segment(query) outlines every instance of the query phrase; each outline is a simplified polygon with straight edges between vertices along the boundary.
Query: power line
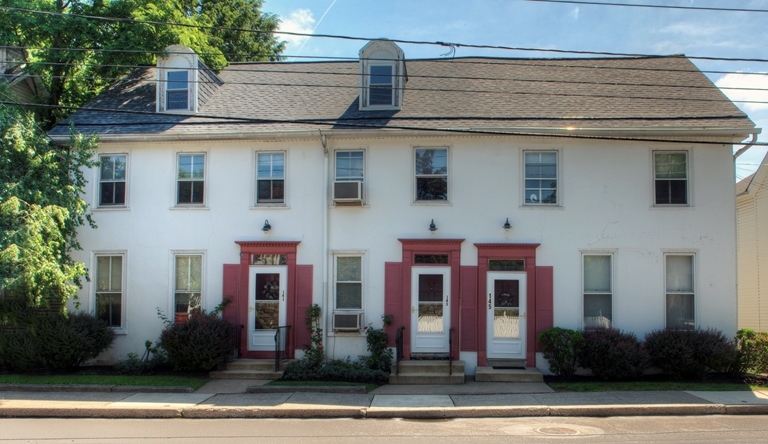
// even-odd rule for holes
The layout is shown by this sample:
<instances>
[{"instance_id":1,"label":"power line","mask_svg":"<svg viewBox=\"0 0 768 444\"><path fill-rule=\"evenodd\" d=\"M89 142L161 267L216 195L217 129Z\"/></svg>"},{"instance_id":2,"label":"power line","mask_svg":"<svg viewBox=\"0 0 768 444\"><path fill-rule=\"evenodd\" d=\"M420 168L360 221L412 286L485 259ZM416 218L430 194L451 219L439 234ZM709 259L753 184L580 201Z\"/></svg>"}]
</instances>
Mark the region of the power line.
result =
<instances>
[{"instance_id":1,"label":"power line","mask_svg":"<svg viewBox=\"0 0 768 444\"><path fill-rule=\"evenodd\" d=\"M466 76L431 75L409 74L392 74L392 77L420 78L446 80L470 80L541 83L589 85L628 86L669 88L681 89L703 89L710 90L712 86L694 85L679 85L655 83L634 83L603 81L577 81L536 79L512 77L488 77ZM326 76L343 76L352 77L369 76L370 74L355 72L323 71L316 71L281 69L279 74L294 74ZM93 66L99 67L129 69L148 68L147 66L118 64L101 64L99 65L85 65L85 67ZM742 87L717 87L721 90L754 91L768 91L768 88ZM234 72L240 73L244 72L253 73L276 73L276 71L267 69L243 69L237 68ZM51 62L38 62L37 65L60 66L80 66L73 63ZM534 64L522 63L517 66L555 67L560 69L561 65L543 64ZM680 70L646 69L656 71L670 71L675 72L679 71L692 73L701 72L696 70ZM86 79L119 80L119 78L86 77ZM644 68L617 67L616 69L624 69L636 71ZM189 70L201 71L206 68L189 68ZM581 66L585 69L593 69L598 67ZM291 63L281 63L281 66L289 66ZM249 83L226 82L234 84L247 84ZM457 59L450 59L452 64ZM67 76L57 76L63 78ZM768 75L768 73L759 74Z\"/></svg>"},{"instance_id":2,"label":"power line","mask_svg":"<svg viewBox=\"0 0 768 444\"><path fill-rule=\"evenodd\" d=\"M650 8L657 9L668 9L691 10L711 11L732 12L743 12L768 13L768 10L764 9L752 9L732 8L710 7L683 6L665 5L635 4L588 1L565 0L525 0L523 1L535 2L558 3L566 4L587 5L601 6L622 7Z\"/></svg>"},{"instance_id":3,"label":"power line","mask_svg":"<svg viewBox=\"0 0 768 444\"><path fill-rule=\"evenodd\" d=\"M742 145L731 141L686 140L624 137L608 136L596 136L565 134L547 134L534 131L516 131L467 129L445 128L428 128L415 126L389 125L383 127L376 125L354 123L361 120L377 120L375 119L269 119L197 114L193 117L204 119L218 119L218 121L186 122L160 122L153 120L146 122L125 122L125 126L155 125L160 124L210 126L224 123L241 124L312 124L324 126L341 126L364 129L393 129L445 133L472 134L500 136L525 136L555 138L646 142L721 145ZM179 117L162 113L89 107L74 107L58 105L43 105L31 103L20 103L0 101L4 105L74 110L141 115L156 117ZM78 125L73 121L74 128L81 127L120 126L113 123L96 124L86 123ZM768 142L755 142L753 146L768 146Z\"/></svg>"},{"instance_id":4,"label":"power line","mask_svg":"<svg viewBox=\"0 0 768 444\"><path fill-rule=\"evenodd\" d=\"M0 6L0 10L6 10L10 12L21 12L35 14L50 15L71 18L83 18L91 20L98 20L123 23L159 25L164 26L176 26L189 28L234 31L262 34L264 33L307 37L336 39L360 41L367 41L378 40L378 38L349 36L345 35L317 34L283 31L273 31L241 28L197 25L157 21L139 20L134 19L72 14L47 11L39 11L30 9ZM391 42L406 44L473 48L478 49L486 49L567 54L596 55L618 57L635 57L648 56L648 54L624 53L596 51L565 50L546 48L535 48L515 47L500 45L490 45L470 44L435 41L427 41L396 39L386 39ZM688 56L689 59L699 60L768 63L768 59L750 58L733 58L702 56Z\"/></svg>"},{"instance_id":5,"label":"power line","mask_svg":"<svg viewBox=\"0 0 768 444\"><path fill-rule=\"evenodd\" d=\"M570 92L557 93L553 92L529 91L513 91L501 89L461 89L408 87L406 91L444 92L449 93L484 94L519 96L531 96L574 97L606 99L645 100L681 101L719 103L768 104L768 101L746 100L731 100L724 96L718 99L700 98L686 96L680 97L672 97L628 95L594 94L581 94ZM339 89L358 90L360 85L342 85L298 83L264 82L233 82L227 81L226 85L266 86ZM75 77L84 80L94 80L117 81L123 78L87 77ZM199 81L188 83L207 84L219 84L214 81ZM54 78L71 78L68 76L50 76ZM158 82L167 82L167 80L161 80Z\"/></svg>"}]
</instances>

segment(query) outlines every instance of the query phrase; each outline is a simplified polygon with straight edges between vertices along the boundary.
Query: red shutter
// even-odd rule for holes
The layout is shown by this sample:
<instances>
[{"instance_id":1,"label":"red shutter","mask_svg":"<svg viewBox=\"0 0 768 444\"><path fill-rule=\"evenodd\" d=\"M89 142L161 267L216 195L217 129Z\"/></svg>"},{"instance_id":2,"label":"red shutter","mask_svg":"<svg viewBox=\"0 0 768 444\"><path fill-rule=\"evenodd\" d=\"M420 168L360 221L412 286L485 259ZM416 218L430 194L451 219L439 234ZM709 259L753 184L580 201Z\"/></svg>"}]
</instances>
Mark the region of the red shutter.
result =
<instances>
[{"instance_id":1,"label":"red shutter","mask_svg":"<svg viewBox=\"0 0 768 444\"><path fill-rule=\"evenodd\" d=\"M297 265L296 296L296 305L295 316L292 325L291 334L294 338L295 349L302 349L310 343L310 336L309 329L305 323L306 313L307 309L313 302L313 265Z\"/></svg>"},{"instance_id":2,"label":"red shutter","mask_svg":"<svg viewBox=\"0 0 768 444\"><path fill-rule=\"evenodd\" d=\"M222 301L228 298L231 300L224 308L222 315L223 319L227 320L233 324L237 325L240 323L238 310L239 306L238 300L239 296L239 280L240 264L223 264L223 280Z\"/></svg>"},{"instance_id":3,"label":"red shutter","mask_svg":"<svg viewBox=\"0 0 768 444\"><path fill-rule=\"evenodd\" d=\"M538 338L538 334L544 330L553 327L553 267L549 266L536 266L536 338ZM538 341L536 339L536 351L541 351Z\"/></svg>"},{"instance_id":4,"label":"red shutter","mask_svg":"<svg viewBox=\"0 0 768 444\"><path fill-rule=\"evenodd\" d=\"M384 297L385 303L385 314L392 315L393 319L392 325L384 329L388 333L388 346L395 346L395 333L397 328L404 325L402 293L402 263L387 262L385 265L385 293Z\"/></svg>"},{"instance_id":5,"label":"red shutter","mask_svg":"<svg viewBox=\"0 0 768 444\"><path fill-rule=\"evenodd\" d=\"M465 351L477 351L478 347L478 321L477 317L478 297L478 267L474 266L461 266L461 273L460 312L460 350Z\"/></svg>"}]
</instances>

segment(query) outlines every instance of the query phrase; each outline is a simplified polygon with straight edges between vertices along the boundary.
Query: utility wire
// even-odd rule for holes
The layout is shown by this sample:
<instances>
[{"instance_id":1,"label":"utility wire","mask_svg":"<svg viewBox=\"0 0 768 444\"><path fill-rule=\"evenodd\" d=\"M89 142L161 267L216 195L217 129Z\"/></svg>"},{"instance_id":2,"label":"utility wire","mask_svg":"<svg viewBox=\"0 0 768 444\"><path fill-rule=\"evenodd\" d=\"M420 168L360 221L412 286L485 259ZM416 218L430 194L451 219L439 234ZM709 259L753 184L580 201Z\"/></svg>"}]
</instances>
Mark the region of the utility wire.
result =
<instances>
[{"instance_id":1,"label":"utility wire","mask_svg":"<svg viewBox=\"0 0 768 444\"><path fill-rule=\"evenodd\" d=\"M678 97L645 96L639 95L582 94L567 92L515 91L500 89L465 89L408 87L405 91L418 91L475 94L487 94L517 96L531 96L574 97L637 100L689 101L694 102L725 103L729 102L751 104L768 104L768 101L750 100L731 100L724 96L718 99L710 98L699 98L686 96ZM264 86L295 87L300 88L315 88L359 90L359 85L338 85L310 83L255 82L229 82L225 85ZM94 80L117 81L123 78L85 77L71 77L83 80ZM207 84L219 84L215 81L199 81L188 83ZM68 76L50 76L54 78L71 78ZM170 82L165 79L158 82ZM148 80L140 80L149 84ZM153 83L158 81L152 79Z\"/></svg>"},{"instance_id":2,"label":"utility wire","mask_svg":"<svg viewBox=\"0 0 768 444\"><path fill-rule=\"evenodd\" d=\"M684 6L664 5L636 4L618 3L589 1L564 0L523 0L530 2L563 3L562 4L588 5L599 6L624 7L663 9L696 10L705 11L735 12L768 13L768 10L764 9L751 9L733 8L711 7Z\"/></svg>"},{"instance_id":3,"label":"utility wire","mask_svg":"<svg viewBox=\"0 0 768 444\"><path fill-rule=\"evenodd\" d=\"M594 81L577 81L536 79L513 77L487 77L465 76L429 75L409 74L392 74L393 79L402 77L410 79L420 78L446 80L471 80L515 82L590 85L629 86L670 88L681 89L711 89L711 86L695 85L678 85L655 83L637 83ZM288 69L281 69L278 74L294 74L328 76L366 77L371 74L355 72L297 70ZM152 68L144 65L122 65L109 64L93 65L85 64L84 68L92 67L130 69L145 68ZM239 68L229 71L239 73L278 73L274 70L264 69L246 69ZM768 91L768 88L742 87L717 87L721 90L756 91ZM39 62L38 65L51 66L80 66L74 63L50 62ZM559 67L559 65L543 64L522 64L518 66ZM117 78L85 77L89 79L117 80ZM700 71L694 70L669 70L695 73ZM190 68L188 70L205 71L205 68ZM292 65L289 63L280 63L281 67ZM592 69L596 67L583 66L584 69ZM624 67L616 69L629 69L635 71L633 68ZM759 74L768 75L768 72ZM246 83L233 83L237 84L248 84ZM664 71L659 69L653 71ZM67 76L58 76L64 78Z\"/></svg>"},{"instance_id":4,"label":"utility wire","mask_svg":"<svg viewBox=\"0 0 768 444\"><path fill-rule=\"evenodd\" d=\"M311 124L325 126L340 126L364 129L391 129L410 130L441 133L474 134L501 136L526 136L554 138L649 142L720 145L742 145L742 143L734 143L730 141L685 140L658 138L641 138L606 136L595 136L564 134L560 135L540 133L535 131L505 131L501 129L493 130L442 128L426 128L415 126L389 125L382 127L380 125L355 123L356 119L269 119L211 115L202 115L198 114L193 117L204 119L218 119L218 121L189 122L185 124L202 126L213 124L219 125L223 123L242 124L298 124L302 125ZM57 109L78 110L111 113L118 113L168 118L177 116L154 112L125 110L92 107L82 108L58 105L43 105L31 103L20 103L0 101L4 105ZM169 124L170 125L179 125L183 122L166 122L154 120L146 123L124 123L128 126ZM78 125L74 123L75 128L80 127L116 126L114 123L96 124L85 123ZM768 146L768 142L755 142L753 146Z\"/></svg>"},{"instance_id":5,"label":"utility wire","mask_svg":"<svg viewBox=\"0 0 768 444\"><path fill-rule=\"evenodd\" d=\"M272 31L230 27L210 26L154 21L75 14L33 10L31 9L0 6L0 10L6 10L10 12L18 12L74 18L83 18L91 20L98 20L122 23L158 25L163 26L176 26L189 28L236 31L261 34L265 33L306 37L337 39L360 41L368 41L377 40L377 38L327 34L317 34L282 31ZM486 49L570 54L630 57L649 56L647 54L568 50L537 48L514 47L501 45L491 45L469 44L435 41L427 41L396 39L388 39L388 41L401 44L452 46L457 48L462 47L478 49ZM732 58L701 56L688 56L689 59L717 61L732 61L745 62L768 63L768 59L750 58Z\"/></svg>"}]
</instances>

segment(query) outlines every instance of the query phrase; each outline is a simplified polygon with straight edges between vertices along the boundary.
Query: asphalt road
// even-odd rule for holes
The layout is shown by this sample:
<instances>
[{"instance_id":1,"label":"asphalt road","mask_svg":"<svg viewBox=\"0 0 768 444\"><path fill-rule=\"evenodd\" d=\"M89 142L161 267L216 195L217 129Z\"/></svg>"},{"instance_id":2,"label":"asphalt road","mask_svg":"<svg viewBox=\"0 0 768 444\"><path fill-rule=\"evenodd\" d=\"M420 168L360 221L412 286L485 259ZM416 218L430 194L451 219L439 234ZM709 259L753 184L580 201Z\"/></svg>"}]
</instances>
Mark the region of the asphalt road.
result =
<instances>
[{"instance_id":1,"label":"asphalt road","mask_svg":"<svg viewBox=\"0 0 768 444\"><path fill-rule=\"evenodd\" d=\"M62 443L87 444L150 443L292 443L303 442L345 444L398 443L474 443L545 442L690 443L768 442L768 416L730 416L681 416L586 418L493 418L438 420L371 419L220 419L216 420L200 419L139 420L135 419L0 419L0 444L33 443L57 444Z\"/></svg>"}]
</instances>

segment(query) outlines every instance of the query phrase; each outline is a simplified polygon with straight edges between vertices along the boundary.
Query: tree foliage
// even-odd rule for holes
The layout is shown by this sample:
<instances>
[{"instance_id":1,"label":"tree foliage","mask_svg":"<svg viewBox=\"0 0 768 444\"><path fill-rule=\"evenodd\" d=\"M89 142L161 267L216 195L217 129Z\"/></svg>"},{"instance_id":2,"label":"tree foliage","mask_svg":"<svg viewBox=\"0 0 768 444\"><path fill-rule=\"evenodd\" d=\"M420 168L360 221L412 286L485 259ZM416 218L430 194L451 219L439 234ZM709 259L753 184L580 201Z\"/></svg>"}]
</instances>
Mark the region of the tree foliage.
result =
<instances>
[{"instance_id":1,"label":"tree foliage","mask_svg":"<svg viewBox=\"0 0 768 444\"><path fill-rule=\"evenodd\" d=\"M94 165L92 159L96 145L96 139L82 136L72 136L68 148L54 146L36 124L32 114L12 107L0 105L0 204L0 289L3 293L25 296L31 306L58 306L76 294L80 277L85 274L84 265L76 262L70 256L71 250L79 248L76 237L77 228L91 222L86 213L88 204L81 198L86 182L81 169Z\"/></svg>"},{"instance_id":2,"label":"tree foliage","mask_svg":"<svg viewBox=\"0 0 768 444\"><path fill-rule=\"evenodd\" d=\"M52 106L41 112L42 127L48 129L71 113L71 109L58 109L57 106L80 107L117 78L127 73L133 66L154 64L158 52L173 44L183 44L195 50L209 67L217 70L234 61L277 60L285 45L271 33L277 29L280 20L274 15L261 12L263 0L0 0L0 5L13 8L29 9L51 13L45 15L15 10L0 10L0 42L6 45L23 47L27 73L41 75L50 93L46 104ZM129 20L105 21L81 16L95 16ZM187 25L137 23L130 20ZM235 31L230 28L250 29L260 32Z\"/></svg>"}]
</instances>

